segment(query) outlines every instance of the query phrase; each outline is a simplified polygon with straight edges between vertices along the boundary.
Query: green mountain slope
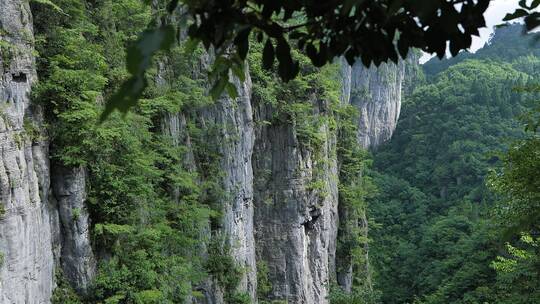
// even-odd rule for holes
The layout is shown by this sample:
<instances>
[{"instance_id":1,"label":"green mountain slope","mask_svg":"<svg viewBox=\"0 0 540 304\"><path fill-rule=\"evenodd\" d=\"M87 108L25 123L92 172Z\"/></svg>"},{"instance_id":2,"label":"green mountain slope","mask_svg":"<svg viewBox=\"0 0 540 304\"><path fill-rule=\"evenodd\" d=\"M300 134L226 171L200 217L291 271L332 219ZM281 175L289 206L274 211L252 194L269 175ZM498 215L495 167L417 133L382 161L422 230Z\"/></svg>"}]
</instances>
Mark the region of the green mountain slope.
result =
<instances>
[{"instance_id":1,"label":"green mountain slope","mask_svg":"<svg viewBox=\"0 0 540 304\"><path fill-rule=\"evenodd\" d=\"M511 142L524 136L523 125L515 118L527 108L531 95L517 92L512 88L530 85L537 82L536 72L540 66L540 58L533 55L538 51L530 48L529 39L513 35L516 26L497 31L488 46L474 54L462 55L454 59L436 63L428 63L425 67L427 72L442 71L430 78L427 84L418 87L406 98L397 130L390 142L374 153L374 180L378 187L378 193L370 203L371 218L378 224L371 231L372 243L370 251L375 270L375 285L382 295L382 303L498 303L502 301L493 262L504 249L501 230L492 215L494 205L499 197L485 184L490 171L501 166L497 151L505 151ZM514 49L505 49L504 45L514 45ZM516 59L513 54L525 55Z\"/></svg>"},{"instance_id":2,"label":"green mountain slope","mask_svg":"<svg viewBox=\"0 0 540 304\"><path fill-rule=\"evenodd\" d=\"M529 55L536 56L540 56L540 48L534 46L534 42L540 38L540 34L530 34L524 37L522 34L523 29L521 24L515 24L496 29L489 40L486 45L475 53L461 52L458 56L441 60L435 57L430 60L423 65L424 72L428 75L434 75L445 70L449 67L469 59L487 59L505 61L513 61L519 57Z\"/></svg>"}]
</instances>

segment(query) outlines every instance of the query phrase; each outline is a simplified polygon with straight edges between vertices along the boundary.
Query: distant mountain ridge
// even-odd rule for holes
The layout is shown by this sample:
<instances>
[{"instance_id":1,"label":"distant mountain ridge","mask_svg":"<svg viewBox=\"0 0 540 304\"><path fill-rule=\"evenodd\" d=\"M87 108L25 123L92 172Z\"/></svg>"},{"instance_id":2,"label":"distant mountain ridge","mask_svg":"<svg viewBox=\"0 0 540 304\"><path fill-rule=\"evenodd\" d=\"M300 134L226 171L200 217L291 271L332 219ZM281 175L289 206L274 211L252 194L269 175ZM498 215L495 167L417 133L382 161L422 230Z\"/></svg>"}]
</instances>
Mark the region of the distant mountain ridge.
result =
<instances>
[{"instance_id":1,"label":"distant mountain ridge","mask_svg":"<svg viewBox=\"0 0 540 304\"><path fill-rule=\"evenodd\" d=\"M508 26L497 28L485 45L475 53L466 52L462 52L455 57L440 60L436 57L432 58L422 66L426 75L435 75L451 66L459 63L467 59L486 59L506 61L511 61L519 57L529 55L540 56L540 33L523 35L523 25L515 23Z\"/></svg>"}]
</instances>

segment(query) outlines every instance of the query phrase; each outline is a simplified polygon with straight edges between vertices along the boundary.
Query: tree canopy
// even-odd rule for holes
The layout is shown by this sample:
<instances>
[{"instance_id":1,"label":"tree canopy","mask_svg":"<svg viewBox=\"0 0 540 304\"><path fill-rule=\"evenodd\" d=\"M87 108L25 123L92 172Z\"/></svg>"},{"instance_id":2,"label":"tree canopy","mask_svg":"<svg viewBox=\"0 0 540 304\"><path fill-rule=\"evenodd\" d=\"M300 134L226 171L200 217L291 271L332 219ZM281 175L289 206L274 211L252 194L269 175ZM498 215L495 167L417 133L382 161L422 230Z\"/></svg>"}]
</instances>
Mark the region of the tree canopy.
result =
<instances>
[{"instance_id":1,"label":"tree canopy","mask_svg":"<svg viewBox=\"0 0 540 304\"><path fill-rule=\"evenodd\" d=\"M443 57L448 49L453 56L470 47L473 35L479 35L479 28L485 27L484 14L491 0L425 0L327 1L323 3L319 1L261 0L171 0L166 8L154 8L163 12L161 20L154 20L150 26L128 50L127 67L131 76L108 102L102 120L116 109L125 112L138 101L147 85L144 74L154 53L170 48L174 41L176 25L183 31L187 30L187 35L194 47L200 43L215 54L215 60L209 75L214 87L209 91L215 99L225 90L235 96L235 90L230 79L232 73L243 80L243 66L250 47L250 41L256 40L264 45L262 60L265 69L272 69L277 61L277 70L281 79L287 81L296 77L299 72L299 64L291 54L291 49L296 48L304 52L315 66L319 67L331 62L337 57L344 56L350 64L359 59L365 66L378 65L389 60L397 62L400 56L404 58L412 47ZM523 0L519 2L521 8L506 16L506 21L525 17L527 29L531 30L539 25L539 13L534 11L540 2L536 0L529 5Z\"/></svg>"},{"instance_id":2,"label":"tree canopy","mask_svg":"<svg viewBox=\"0 0 540 304\"><path fill-rule=\"evenodd\" d=\"M495 303L530 304L539 302L538 265L539 176L539 152L538 127L540 123L537 99L539 56L529 42L531 37L518 35L522 25L514 25L496 30L491 40L478 52L440 61L435 60L423 68L436 73L426 78L425 83L417 83L413 91L405 96L398 126L391 140L374 151L373 181L379 192L368 201L368 213L376 224L370 226L370 260L375 270L374 286L381 294L381 303Z\"/></svg>"}]
</instances>

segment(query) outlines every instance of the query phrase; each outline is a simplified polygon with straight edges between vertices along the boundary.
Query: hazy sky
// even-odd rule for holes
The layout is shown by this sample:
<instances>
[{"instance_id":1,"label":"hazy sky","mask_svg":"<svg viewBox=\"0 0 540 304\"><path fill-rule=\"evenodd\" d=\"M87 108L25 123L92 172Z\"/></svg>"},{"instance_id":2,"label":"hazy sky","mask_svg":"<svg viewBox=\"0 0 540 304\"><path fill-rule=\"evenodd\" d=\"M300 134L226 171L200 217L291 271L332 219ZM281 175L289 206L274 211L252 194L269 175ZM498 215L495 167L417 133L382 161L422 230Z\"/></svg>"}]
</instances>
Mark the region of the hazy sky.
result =
<instances>
[{"instance_id":1,"label":"hazy sky","mask_svg":"<svg viewBox=\"0 0 540 304\"><path fill-rule=\"evenodd\" d=\"M486 22L487 27L480 29L480 37L473 36L472 45L470 49L471 52L474 52L483 46L488 40L490 36L493 32L493 27L498 24L502 23L502 20L508 12L513 12L518 5L519 0L495 0L491 2L491 3L485 14ZM426 54L419 60L423 63L433 56Z\"/></svg>"}]
</instances>

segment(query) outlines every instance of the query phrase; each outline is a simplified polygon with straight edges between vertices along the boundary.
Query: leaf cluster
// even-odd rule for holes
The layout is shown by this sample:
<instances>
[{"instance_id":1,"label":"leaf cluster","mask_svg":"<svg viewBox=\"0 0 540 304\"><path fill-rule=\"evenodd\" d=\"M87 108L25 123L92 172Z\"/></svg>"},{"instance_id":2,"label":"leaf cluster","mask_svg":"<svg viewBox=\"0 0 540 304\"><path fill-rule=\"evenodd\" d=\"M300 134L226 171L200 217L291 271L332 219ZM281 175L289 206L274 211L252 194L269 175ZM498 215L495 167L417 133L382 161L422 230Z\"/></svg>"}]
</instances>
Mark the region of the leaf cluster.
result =
<instances>
[{"instance_id":1,"label":"leaf cluster","mask_svg":"<svg viewBox=\"0 0 540 304\"><path fill-rule=\"evenodd\" d=\"M300 63L293 57L292 50L297 49L306 54L314 66L321 67L342 56L352 65L357 59L367 66L380 64L389 60L397 62L400 56L404 59L412 47L443 57L449 44L450 51L454 56L471 45L473 35L479 35L478 29L485 26L484 13L491 0L468 1L456 0L431 0L427 1L407 0L349 1L331 1L323 4L319 2L250 0L224 0L184 1L172 0L166 8L171 15L180 15L181 23L187 25L187 35L194 45L201 43L207 51L215 53L216 57L210 76L214 84L210 94L217 99L225 89L233 97L237 95L230 80L231 73L243 80L244 62L249 52L252 37L264 45L262 58L263 68L270 69L277 60L279 77L286 82L292 80L300 73ZM168 50L173 32L168 25L145 31L134 45L128 49L128 67L132 76L111 99L103 118L114 109L125 111L135 103L147 84L142 76L152 55L160 49Z\"/></svg>"}]
</instances>

